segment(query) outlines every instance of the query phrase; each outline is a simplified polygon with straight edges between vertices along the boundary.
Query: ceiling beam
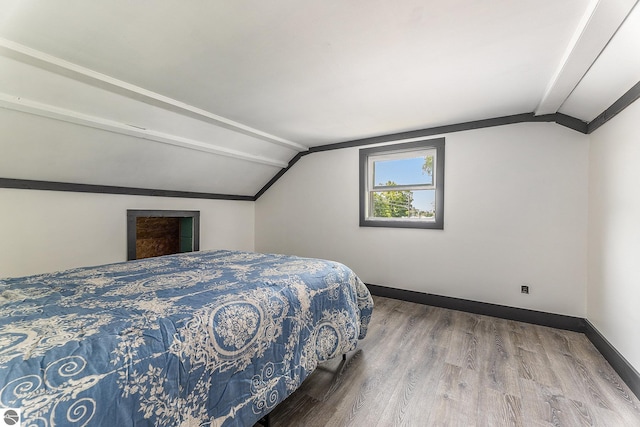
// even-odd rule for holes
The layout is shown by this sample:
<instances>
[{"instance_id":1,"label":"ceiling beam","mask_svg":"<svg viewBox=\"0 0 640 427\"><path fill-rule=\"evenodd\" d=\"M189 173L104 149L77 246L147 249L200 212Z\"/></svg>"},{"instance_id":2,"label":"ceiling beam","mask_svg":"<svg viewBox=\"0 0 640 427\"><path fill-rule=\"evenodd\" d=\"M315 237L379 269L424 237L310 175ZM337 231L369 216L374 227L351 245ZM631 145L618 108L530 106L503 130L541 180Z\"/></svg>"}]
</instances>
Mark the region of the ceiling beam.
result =
<instances>
[{"instance_id":1,"label":"ceiling beam","mask_svg":"<svg viewBox=\"0 0 640 427\"><path fill-rule=\"evenodd\" d=\"M543 96L535 111L536 115L552 114L557 112L579 83L599 56L634 7L638 0L591 0L589 5L575 32L556 71L551 79Z\"/></svg>"},{"instance_id":2,"label":"ceiling beam","mask_svg":"<svg viewBox=\"0 0 640 427\"><path fill-rule=\"evenodd\" d=\"M308 147L303 145L259 130L174 99L95 71L6 39L0 37L0 54L31 64L43 69L67 76L83 82L88 82L94 85L152 105L159 106L163 108L226 128L241 133L252 136L261 140L297 151L306 151Z\"/></svg>"},{"instance_id":3,"label":"ceiling beam","mask_svg":"<svg viewBox=\"0 0 640 427\"><path fill-rule=\"evenodd\" d=\"M0 108L10 109L53 119L121 134L189 149L233 158L246 161L282 168L287 167L287 162L260 156L253 155L208 143L149 129L145 129L103 118L89 115L18 97L0 93Z\"/></svg>"}]
</instances>

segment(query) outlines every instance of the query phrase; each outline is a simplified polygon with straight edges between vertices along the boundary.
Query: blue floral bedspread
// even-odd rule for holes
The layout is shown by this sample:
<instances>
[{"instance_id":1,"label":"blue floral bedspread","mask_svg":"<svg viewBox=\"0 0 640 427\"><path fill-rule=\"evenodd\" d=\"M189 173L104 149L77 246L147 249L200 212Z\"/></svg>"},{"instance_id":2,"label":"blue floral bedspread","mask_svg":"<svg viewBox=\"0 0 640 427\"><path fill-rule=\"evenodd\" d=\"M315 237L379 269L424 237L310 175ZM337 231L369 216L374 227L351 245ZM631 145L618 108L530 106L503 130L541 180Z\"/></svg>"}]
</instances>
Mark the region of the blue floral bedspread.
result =
<instances>
[{"instance_id":1,"label":"blue floral bedspread","mask_svg":"<svg viewBox=\"0 0 640 427\"><path fill-rule=\"evenodd\" d=\"M176 255L27 277L0 280L0 408L21 408L23 425L36 426L98 425L107 426L250 426L292 393L320 362L354 349L358 339L364 339L374 304L366 287L351 270L339 263L315 259L232 251L210 251Z\"/></svg>"}]
</instances>

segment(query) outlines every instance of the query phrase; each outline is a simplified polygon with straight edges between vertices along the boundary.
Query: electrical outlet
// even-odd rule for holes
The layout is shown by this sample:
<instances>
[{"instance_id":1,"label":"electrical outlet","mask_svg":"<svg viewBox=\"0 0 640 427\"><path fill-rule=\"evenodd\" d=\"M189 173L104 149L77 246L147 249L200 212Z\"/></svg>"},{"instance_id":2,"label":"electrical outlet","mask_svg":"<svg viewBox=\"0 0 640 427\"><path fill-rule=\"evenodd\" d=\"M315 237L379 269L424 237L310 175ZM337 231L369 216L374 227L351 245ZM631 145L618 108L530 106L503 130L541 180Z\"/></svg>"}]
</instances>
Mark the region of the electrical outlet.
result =
<instances>
[{"instance_id":1,"label":"electrical outlet","mask_svg":"<svg viewBox=\"0 0 640 427\"><path fill-rule=\"evenodd\" d=\"M529 285L522 285L521 288L521 293L525 294L529 294Z\"/></svg>"}]
</instances>

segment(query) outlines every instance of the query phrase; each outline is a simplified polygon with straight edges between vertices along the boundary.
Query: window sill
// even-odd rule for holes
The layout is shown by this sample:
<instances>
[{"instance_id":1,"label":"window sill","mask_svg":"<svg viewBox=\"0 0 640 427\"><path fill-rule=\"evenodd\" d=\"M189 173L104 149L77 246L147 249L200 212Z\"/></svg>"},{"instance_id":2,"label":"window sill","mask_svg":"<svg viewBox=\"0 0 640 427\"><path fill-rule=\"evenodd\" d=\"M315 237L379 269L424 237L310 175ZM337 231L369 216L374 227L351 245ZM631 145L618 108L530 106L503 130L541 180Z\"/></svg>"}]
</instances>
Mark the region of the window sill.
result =
<instances>
[{"instance_id":1,"label":"window sill","mask_svg":"<svg viewBox=\"0 0 640 427\"><path fill-rule=\"evenodd\" d=\"M364 219L360 218L360 227L375 227L398 228L434 229L444 229L443 222L435 220L431 221L403 219L396 220L376 219Z\"/></svg>"}]
</instances>

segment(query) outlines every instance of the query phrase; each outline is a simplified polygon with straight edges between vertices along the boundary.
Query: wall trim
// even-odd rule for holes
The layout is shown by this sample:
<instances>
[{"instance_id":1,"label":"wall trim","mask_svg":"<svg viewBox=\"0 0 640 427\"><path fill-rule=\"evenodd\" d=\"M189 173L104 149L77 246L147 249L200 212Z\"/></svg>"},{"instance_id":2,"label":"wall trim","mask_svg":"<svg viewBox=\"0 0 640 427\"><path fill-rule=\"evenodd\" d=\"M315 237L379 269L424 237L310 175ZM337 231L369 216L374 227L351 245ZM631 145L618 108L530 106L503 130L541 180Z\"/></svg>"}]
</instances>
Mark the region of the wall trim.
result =
<instances>
[{"instance_id":1,"label":"wall trim","mask_svg":"<svg viewBox=\"0 0 640 427\"><path fill-rule=\"evenodd\" d=\"M553 114L535 115L535 113L526 113L467 122L424 129L397 133L366 138L338 143L310 147L307 151L299 153L287 167L282 170L257 193L255 197L256 201L263 194L285 173L293 166L301 156L318 152L392 142L406 142L431 136L511 124L533 122L553 122L584 134L589 134L614 117L640 97L640 82L638 82L600 115L588 123L574 117L558 112Z\"/></svg>"},{"instance_id":2,"label":"wall trim","mask_svg":"<svg viewBox=\"0 0 640 427\"><path fill-rule=\"evenodd\" d=\"M408 142L425 138L431 136L519 123L540 122L554 122L582 133L587 133L587 123L575 118L559 113L536 116L533 112L467 122L373 137L319 146L315 146L296 154L293 159L253 196L245 196L223 195L212 193L200 193L179 191L153 190L125 187L118 187L84 184L73 184L45 181L19 180L0 178L0 188L13 188L101 193L194 198L255 201L261 196L305 155L318 152L391 142ZM28 184L11 184L3 181L20 181ZM99 190L102 188L111 189L116 192ZM34 187L30 183L42 183ZM14 187L10 185L22 185L19 187Z\"/></svg>"},{"instance_id":3,"label":"wall trim","mask_svg":"<svg viewBox=\"0 0 640 427\"><path fill-rule=\"evenodd\" d=\"M610 120L638 99L640 98L640 82L638 82L630 89L603 112L590 122L587 124L587 133L590 134Z\"/></svg>"},{"instance_id":4,"label":"wall trim","mask_svg":"<svg viewBox=\"0 0 640 427\"><path fill-rule=\"evenodd\" d=\"M446 308L466 312L545 326L582 333L587 337L636 396L640 399L640 374L617 350L587 319L576 317L532 310L437 295L376 285L366 283L367 287L373 295L385 297L437 307Z\"/></svg>"},{"instance_id":5,"label":"wall trim","mask_svg":"<svg viewBox=\"0 0 640 427\"><path fill-rule=\"evenodd\" d=\"M319 152L393 142L407 142L431 136L519 123L553 122L584 134L589 134L614 117L640 97L640 81L628 91L595 119L588 123L576 118L560 113L541 115L536 116L533 112L467 122L424 129L390 134L337 143L311 147L305 151L298 152L295 157L253 196L245 196L163 190L156 190L83 184L75 184L46 181L38 181L4 178L0 178L0 188L14 188L44 190L88 192L97 193L141 195L163 197L178 197L212 199L256 201L296 163L301 158L306 155Z\"/></svg>"},{"instance_id":6,"label":"wall trim","mask_svg":"<svg viewBox=\"0 0 640 427\"><path fill-rule=\"evenodd\" d=\"M618 351L596 328L592 323L585 319L587 329L585 333L587 337L613 368L636 396L640 399L640 374Z\"/></svg>"},{"instance_id":7,"label":"wall trim","mask_svg":"<svg viewBox=\"0 0 640 427\"><path fill-rule=\"evenodd\" d=\"M311 147L309 151L314 153L332 150L358 147L369 145L386 143L391 142L404 142L437 135L485 128L525 122L529 121L542 122L553 121L547 116L534 116L532 112L525 114L521 114L481 120L441 126L429 128L371 137L337 143Z\"/></svg>"},{"instance_id":8,"label":"wall trim","mask_svg":"<svg viewBox=\"0 0 640 427\"><path fill-rule=\"evenodd\" d=\"M567 115L558 112L554 114L554 121L558 124L581 133L586 134L588 133L588 123L581 120L572 116Z\"/></svg>"},{"instance_id":9,"label":"wall trim","mask_svg":"<svg viewBox=\"0 0 640 427\"><path fill-rule=\"evenodd\" d=\"M250 201L256 200L253 196L234 195L196 192L152 189L129 187L110 186L59 182L4 178L0 178L0 188L54 191L106 194L147 196L158 197L168 197L221 200Z\"/></svg>"},{"instance_id":10,"label":"wall trim","mask_svg":"<svg viewBox=\"0 0 640 427\"><path fill-rule=\"evenodd\" d=\"M582 333L586 333L587 327L584 319L582 318L513 307L457 298L381 286L367 283L366 285L373 295L387 297L427 305L472 313L545 326Z\"/></svg>"},{"instance_id":11,"label":"wall trim","mask_svg":"<svg viewBox=\"0 0 640 427\"><path fill-rule=\"evenodd\" d=\"M298 153L292 160L285 169L279 171L255 196L256 200L261 196L303 156L314 153L340 149L351 148L390 142L411 142L432 136L505 125L521 123L538 122L553 122L585 134L587 133L587 123L573 117L559 113L535 116L534 112L519 114L442 126L378 136L343 142L311 147L306 151Z\"/></svg>"},{"instance_id":12,"label":"wall trim","mask_svg":"<svg viewBox=\"0 0 640 427\"><path fill-rule=\"evenodd\" d=\"M297 153L295 157L288 163L287 167L282 169L265 185L259 190L254 197L254 200L256 200L263 194L291 168L299 159L305 155L310 154L311 153L308 151Z\"/></svg>"},{"instance_id":13,"label":"wall trim","mask_svg":"<svg viewBox=\"0 0 640 427\"><path fill-rule=\"evenodd\" d=\"M310 147L309 152L311 153L370 145L389 142L407 142L414 139L418 139L431 136L485 128L521 123L554 122L561 125L586 134L587 124L575 118L559 113L536 116L533 112L479 120L410 131L378 136L332 144Z\"/></svg>"}]
</instances>

